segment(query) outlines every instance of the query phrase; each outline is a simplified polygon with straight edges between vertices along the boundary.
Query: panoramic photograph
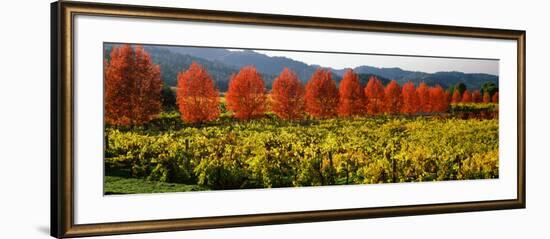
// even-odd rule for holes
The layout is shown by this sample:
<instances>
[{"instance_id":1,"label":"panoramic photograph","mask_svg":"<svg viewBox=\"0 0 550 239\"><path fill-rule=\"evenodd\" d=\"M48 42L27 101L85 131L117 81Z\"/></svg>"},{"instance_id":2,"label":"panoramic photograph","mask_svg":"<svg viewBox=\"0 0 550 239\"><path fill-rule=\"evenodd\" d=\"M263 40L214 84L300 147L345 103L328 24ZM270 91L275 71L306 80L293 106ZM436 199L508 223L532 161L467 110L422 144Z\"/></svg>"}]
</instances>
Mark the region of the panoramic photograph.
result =
<instances>
[{"instance_id":1,"label":"panoramic photograph","mask_svg":"<svg viewBox=\"0 0 550 239\"><path fill-rule=\"evenodd\" d=\"M334 52L228 48L120 43L103 43L104 119L104 195L301 187L495 179L499 179L499 60L434 56L413 56Z\"/></svg>"}]
</instances>

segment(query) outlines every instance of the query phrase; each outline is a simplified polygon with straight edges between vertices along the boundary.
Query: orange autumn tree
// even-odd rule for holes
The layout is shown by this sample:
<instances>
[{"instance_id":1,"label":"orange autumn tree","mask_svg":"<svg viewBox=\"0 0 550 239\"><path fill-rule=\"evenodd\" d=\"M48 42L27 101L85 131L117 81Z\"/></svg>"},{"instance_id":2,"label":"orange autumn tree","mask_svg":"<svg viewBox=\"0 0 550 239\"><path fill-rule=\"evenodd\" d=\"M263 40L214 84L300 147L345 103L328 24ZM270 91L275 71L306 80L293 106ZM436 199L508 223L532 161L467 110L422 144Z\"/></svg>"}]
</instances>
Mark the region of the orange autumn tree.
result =
<instances>
[{"instance_id":1,"label":"orange autumn tree","mask_svg":"<svg viewBox=\"0 0 550 239\"><path fill-rule=\"evenodd\" d=\"M377 115L383 113L384 109L384 87L379 79L375 76L371 76L364 90L365 92L366 104L366 112L370 115Z\"/></svg>"},{"instance_id":2,"label":"orange autumn tree","mask_svg":"<svg viewBox=\"0 0 550 239\"><path fill-rule=\"evenodd\" d=\"M448 110L449 104L448 96L444 89L441 86L437 85L435 87L431 87L429 90L429 94L431 106L431 112L437 112L442 113L440 112L445 112Z\"/></svg>"},{"instance_id":3,"label":"orange autumn tree","mask_svg":"<svg viewBox=\"0 0 550 239\"><path fill-rule=\"evenodd\" d=\"M211 121L217 118L220 114L219 107L219 93L215 86L211 77L208 73L202 66L195 62L193 62L187 71L183 71L178 74L177 89L176 96L182 120L191 123L197 123Z\"/></svg>"},{"instance_id":4,"label":"orange autumn tree","mask_svg":"<svg viewBox=\"0 0 550 239\"><path fill-rule=\"evenodd\" d=\"M271 107L273 112L280 118L290 120L303 118L305 101L304 97L305 93L305 89L295 73L291 70L285 67L278 77L274 80L271 93L271 98L272 102Z\"/></svg>"},{"instance_id":5,"label":"orange autumn tree","mask_svg":"<svg viewBox=\"0 0 550 239\"><path fill-rule=\"evenodd\" d=\"M246 120L263 116L265 112L265 106L267 99L263 80L261 76L254 66L245 66L235 75L232 78L229 84L228 91L226 95L227 107L234 113L235 117L241 120Z\"/></svg>"},{"instance_id":6,"label":"orange autumn tree","mask_svg":"<svg viewBox=\"0 0 550 239\"><path fill-rule=\"evenodd\" d=\"M401 111L402 103L403 105L403 100L401 94L401 88L398 83L394 80L392 80L386 87L384 93L384 100L385 112L391 115L397 114Z\"/></svg>"},{"instance_id":7,"label":"orange autumn tree","mask_svg":"<svg viewBox=\"0 0 550 239\"><path fill-rule=\"evenodd\" d=\"M329 70L318 68L313 74L308 82L306 86L306 103L305 107L308 114L316 118L325 118L332 117L337 115L337 111L339 96L338 90L335 83Z\"/></svg>"},{"instance_id":8,"label":"orange autumn tree","mask_svg":"<svg viewBox=\"0 0 550 239\"><path fill-rule=\"evenodd\" d=\"M491 98L489 92L484 92L483 97L483 103L489 103L491 102Z\"/></svg>"},{"instance_id":9,"label":"orange autumn tree","mask_svg":"<svg viewBox=\"0 0 550 239\"><path fill-rule=\"evenodd\" d=\"M462 103L472 103L472 94L467 90L465 90L462 97Z\"/></svg>"},{"instance_id":10,"label":"orange autumn tree","mask_svg":"<svg viewBox=\"0 0 550 239\"><path fill-rule=\"evenodd\" d=\"M445 98L448 103L449 105L452 99L451 93L449 91L445 91Z\"/></svg>"},{"instance_id":11,"label":"orange autumn tree","mask_svg":"<svg viewBox=\"0 0 550 239\"><path fill-rule=\"evenodd\" d=\"M409 81L403 85L401 96L402 94L403 104L401 110L401 112L405 114L412 115L417 113L419 109L419 99L415 88L414 83L413 83Z\"/></svg>"},{"instance_id":12,"label":"orange autumn tree","mask_svg":"<svg viewBox=\"0 0 550 239\"><path fill-rule=\"evenodd\" d=\"M492 97L492 103L499 103L499 93L497 92L495 92Z\"/></svg>"},{"instance_id":13,"label":"orange autumn tree","mask_svg":"<svg viewBox=\"0 0 550 239\"><path fill-rule=\"evenodd\" d=\"M460 103L462 100L461 94L460 94L459 90L455 89L453 95L452 94L452 98L451 102L454 103Z\"/></svg>"},{"instance_id":14,"label":"orange autumn tree","mask_svg":"<svg viewBox=\"0 0 550 239\"><path fill-rule=\"evenodd\" d=\"M338 115L343 117L347 117L361 115L364 113L364 103L365 99L363 91L357 75L352 71L354 70L349 69L345 73L339 87L339 96Z\"/></svg>"},{"instance_id":15,"label":"orange autumn tree","mask_svg":"<svg viewBox=\"0 0 550 239\"><path fill-rule=\"evenodd\" d=\"M431 112L431 102L428 85L422 81L416 90L419 100L419 111L424 113L428 113Z\"/></svg>"},{"instance_id":16,"label":"orange autumn tree","mask_svg":"<svg viewBox=\"0 0 550 239\"><path fill-rule=\"evenodd\" d=\"M477 90L473 92L472 95L472 102L477 103L478 103L482 102L482 98L481 94L479 90Z\"/></svg>"},{"instance_id":17,"label":"orange autumn tree","mask_svg":"<svg viewBox=\"0 0 550 239\"><path fill-rule=\"evenodd\" d=\"M149 54L140 46L133 47L127 44L116 47L113 47L110 53L110 60L105 60L105 68L104 75L105 79L104 88L104 115L106 124L119 125L142 125L153 119L162 110L161 97L162 82L160 75L160 67L153 63Z\"/></svg>"}]
</instances>

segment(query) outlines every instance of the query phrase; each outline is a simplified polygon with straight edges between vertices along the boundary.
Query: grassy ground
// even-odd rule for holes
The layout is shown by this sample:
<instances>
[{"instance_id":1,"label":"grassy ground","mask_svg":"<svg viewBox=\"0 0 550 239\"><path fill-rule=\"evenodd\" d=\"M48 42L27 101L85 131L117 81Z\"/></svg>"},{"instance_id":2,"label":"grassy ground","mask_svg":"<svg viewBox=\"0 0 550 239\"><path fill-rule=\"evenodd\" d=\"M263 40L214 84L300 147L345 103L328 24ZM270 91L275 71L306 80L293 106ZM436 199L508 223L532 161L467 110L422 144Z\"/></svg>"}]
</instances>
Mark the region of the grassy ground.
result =
<instances>
[{"instance_id":1,"label":"grassy ground","mask_svg":"<svg viewBox=\"0 0 550 239\"><path fill-rule=\"evenodd\" d=\"M173 192L202 191L209 189L196 185L190 185L174 183L166 183L154 181L148 181L143 179L127 178L112 176L105 176L105 195L122 194L154 193Z\"/></svg>"}]
</instances>

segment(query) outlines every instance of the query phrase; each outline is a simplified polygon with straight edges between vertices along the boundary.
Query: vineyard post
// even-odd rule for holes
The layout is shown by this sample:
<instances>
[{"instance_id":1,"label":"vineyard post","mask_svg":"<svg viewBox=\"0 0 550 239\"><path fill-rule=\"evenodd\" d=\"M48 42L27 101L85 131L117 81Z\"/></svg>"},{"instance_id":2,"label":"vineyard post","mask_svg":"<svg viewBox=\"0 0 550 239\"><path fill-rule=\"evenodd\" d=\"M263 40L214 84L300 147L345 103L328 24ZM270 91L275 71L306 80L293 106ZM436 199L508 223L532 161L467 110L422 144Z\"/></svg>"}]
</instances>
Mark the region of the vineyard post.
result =
<instances>
[{"instance_id":1,"label":"vineyard post","mask_svg":"<svg viewBox=\"0 0 550 239\"><path fill-rule=\"evenodd\" d=\"M396 183L396 164L395 160L396 161L394 157L390 157L392 158L392 183Z\"/></svg>"}]
</instances>

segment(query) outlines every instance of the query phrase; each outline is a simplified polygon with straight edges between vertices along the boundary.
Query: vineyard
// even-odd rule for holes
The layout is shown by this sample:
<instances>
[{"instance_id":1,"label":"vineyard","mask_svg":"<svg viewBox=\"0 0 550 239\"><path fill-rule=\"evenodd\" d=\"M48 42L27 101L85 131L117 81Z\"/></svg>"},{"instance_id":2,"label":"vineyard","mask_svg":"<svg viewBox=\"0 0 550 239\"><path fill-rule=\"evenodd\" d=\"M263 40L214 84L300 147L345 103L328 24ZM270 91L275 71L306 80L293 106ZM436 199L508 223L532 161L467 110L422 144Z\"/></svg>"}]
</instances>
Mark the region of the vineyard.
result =
<instances>
[{"instance_id":1,"label":"vineyard","mask_svg":"<svg viewBox=\"0 0 550 239\"><path fill-rule=\"evenodd\" d=\"M405 83L402 87L394 79L385 85L375 76L370 77L366 84L362 84L354 70L346 70L339 84L334 81L330 70L318 67L305 86L292 69L285 68L274 81L270 92L266 89L262 74L253 66L242 67L239 72L231 76L227 92L220 94L206 68L195 62L178 74L176 88L167 90L160 79L160 70L143 48L125 45L112 49L109 61L105 60L105 194L114 194L212 190L362 184L412 182L498 178L498 131L498 89L494 83L484 83L482 89L467 89L463 83L446 90L439 85Z\"/></svg>"},{"instance_id":2,"label":"vineyard","mask_svg":"<svg viewBox=\"0 0 550 239\"><path fill-rule=\"evenodd\" d=\"M109 128L105 131L108 142L106 153L106 170L120 175L157 181L201 186L206 189L229 189L379 183L498 178L498 120L470 120L433 118L394 118L388 117L320 120L295 122L282 121L272 117L246 122L234 122L230 119L222 119L200 127L182 127L178 113L164 115L147 127L130 130Z\"/></svg>"}]
</instances>

